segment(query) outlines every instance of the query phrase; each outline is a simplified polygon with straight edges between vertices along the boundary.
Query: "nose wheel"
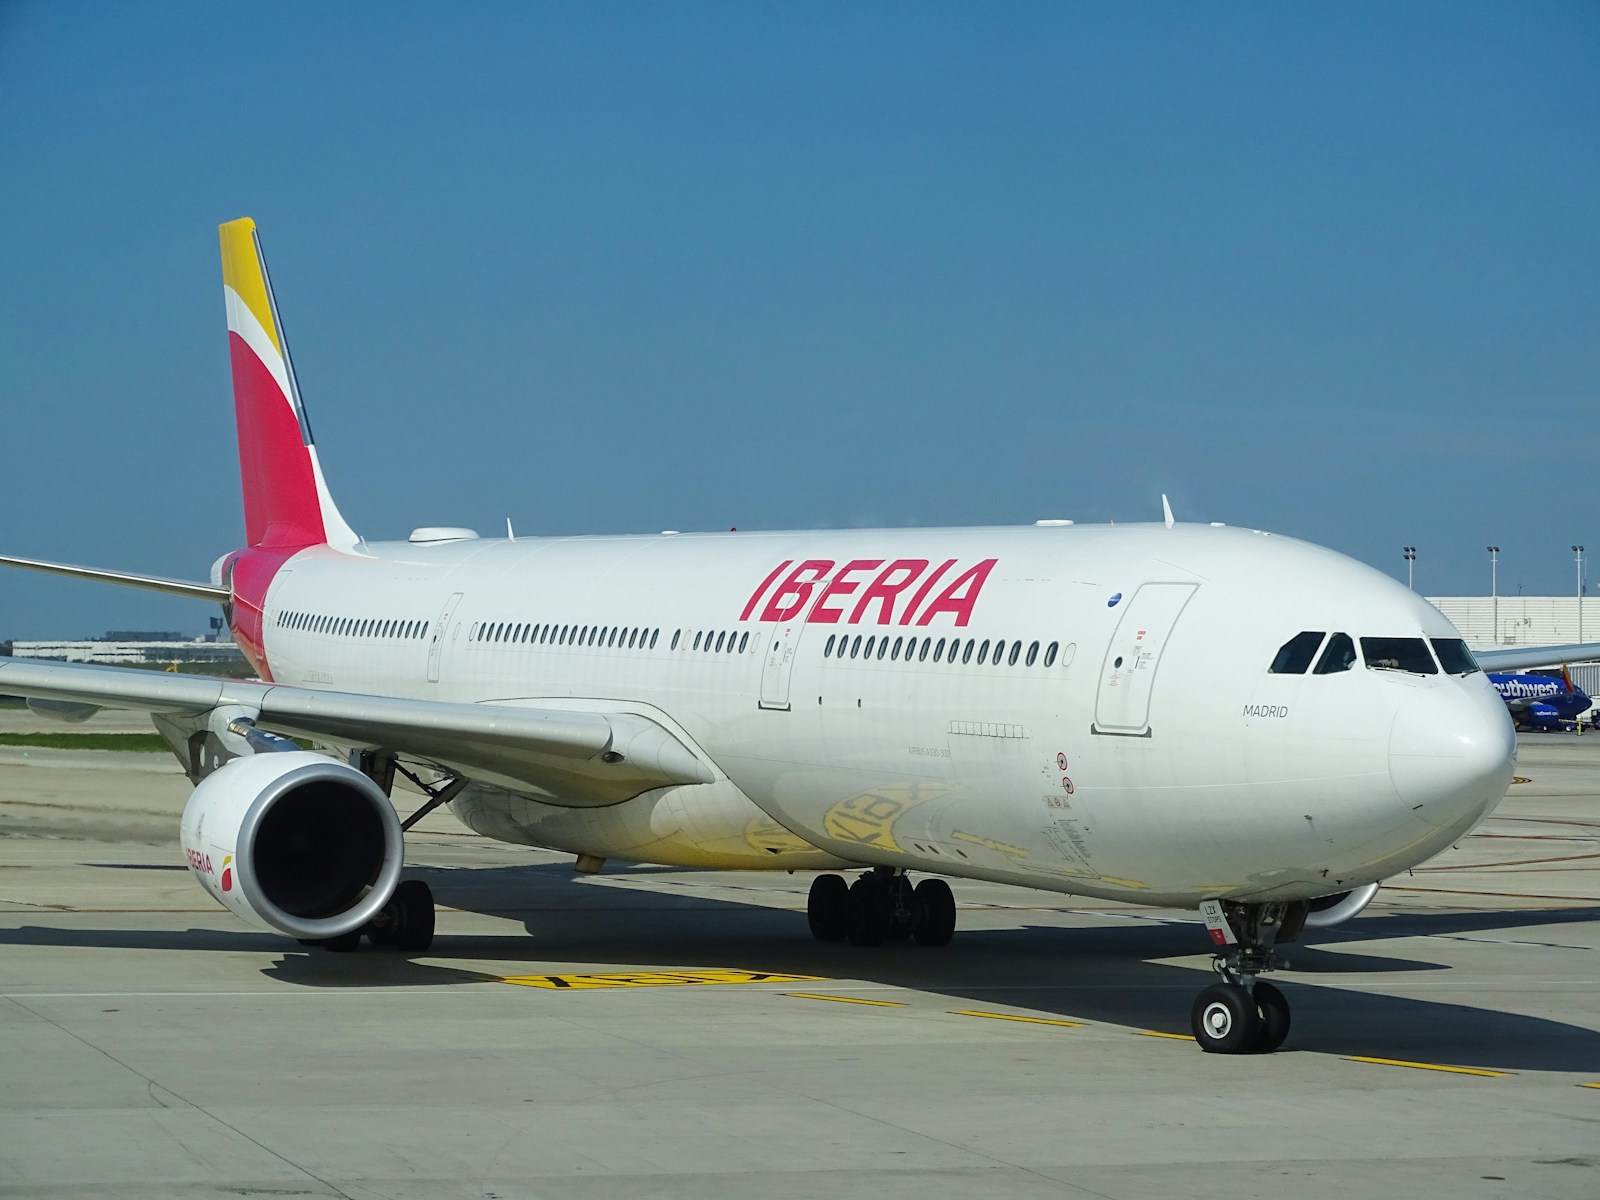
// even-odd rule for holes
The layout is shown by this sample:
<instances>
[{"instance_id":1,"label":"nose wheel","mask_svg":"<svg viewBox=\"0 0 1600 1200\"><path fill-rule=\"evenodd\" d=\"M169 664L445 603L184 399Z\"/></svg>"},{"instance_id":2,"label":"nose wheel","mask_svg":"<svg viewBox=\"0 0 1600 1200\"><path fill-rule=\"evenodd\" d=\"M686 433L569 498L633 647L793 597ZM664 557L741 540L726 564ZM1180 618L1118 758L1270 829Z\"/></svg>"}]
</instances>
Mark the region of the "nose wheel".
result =
<instances>
[{"instance_id":1,"label":"nose wheel","mask_svg":"<svg viewBox=\"0 0 1600 1200\"><path fill-rule=\"evenodd\" d=\"M1191 1008L1191 1030L1199 1047L1210 1054L1266 1053L1278 1050L1289 1034L1291 1019L1289 1006L1281 990L1257 977L1282 965L1275 952L1276 944L1293 940L1301 929L1308 906L1304 903L1251 904L1207 900L1200 909L1214 944L1219 948L1212 964L1223 980L1202 990Z\"/></svg>"},{"instance_id":2,"label":"nose wheel","mask_svg":"<svg viewBox=\"0 0 1600 1200\"><path fill-rule=\"evenodd\" d=\"M808 896L807 915L811 932L818 941L848 941L859 946L876 946L890 940L912 939L922 946L944 946L952 940L957 918L953 893L944 879L927 878L914 886L904 872L875 867L849 884L840 874L821 874L814 879Z\"/></svg>"},{"instance_id":3,"label":"nose wheel","mask_svg":"<svg viewBox=\"0 0 1600 1200\"><path fill-rule=\"evenodd\" d=\"M1191 1009L1191 1030L1202 1050L1213 1053L1265 1053L1277 1050L1287 1037L1290 1026L1290 1011L1282 992L1272 984L1257 980L1251 989L1239 984L1221 983L1212 985L1201 992Z\"/></svg>"}]
</instances>

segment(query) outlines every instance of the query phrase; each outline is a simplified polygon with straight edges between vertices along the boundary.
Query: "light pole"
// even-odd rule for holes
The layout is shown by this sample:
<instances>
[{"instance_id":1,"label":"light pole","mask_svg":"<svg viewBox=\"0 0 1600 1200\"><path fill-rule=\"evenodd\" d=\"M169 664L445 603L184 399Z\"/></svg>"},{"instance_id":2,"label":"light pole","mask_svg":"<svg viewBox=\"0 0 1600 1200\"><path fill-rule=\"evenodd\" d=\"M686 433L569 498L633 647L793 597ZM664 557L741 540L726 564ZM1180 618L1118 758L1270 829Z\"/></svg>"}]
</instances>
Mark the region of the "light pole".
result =
<instances>
[{"instance_id":1,"label":"light pole","mask_svg":"<svg viewBox=\"0 0 1600 1200\"><path fill-rule=\"evenodd\" d=\"M1576 554L1577 581L1576 588L1578 610L1577 623L1577 639L1580 644L1583 640L1583 610L1582 606L1583 594L1583 575L1582 570L1583 554L1585 549L1583 545L1573 544L1570 549Z\"/></svg>"},{"instance_id":2,"label":"light pole","mask_svg":"<svg viewBox=\"0 0 1600 1200\"><path fill-rule=\"evenodd\" d=\"M1417 549L1413 546L1403 546L1403 553L1407 566L1408 588L1413 588L1414 578L1414 565L1417 555Z\"/></svg>"},{"instance_id":3,"label":"light pole","mask_svg":"<svg viewBox=\"0 0 1600 1200\"><path fill-rule=\"evenodd\" d=\"M1493 633L1491 641L1493 645L1499 645L1498 625L1497 559L1500 548L1491 544L1486 548L1491 558L1491 586L1493 617Z\"/></svg>"}]
</instances>

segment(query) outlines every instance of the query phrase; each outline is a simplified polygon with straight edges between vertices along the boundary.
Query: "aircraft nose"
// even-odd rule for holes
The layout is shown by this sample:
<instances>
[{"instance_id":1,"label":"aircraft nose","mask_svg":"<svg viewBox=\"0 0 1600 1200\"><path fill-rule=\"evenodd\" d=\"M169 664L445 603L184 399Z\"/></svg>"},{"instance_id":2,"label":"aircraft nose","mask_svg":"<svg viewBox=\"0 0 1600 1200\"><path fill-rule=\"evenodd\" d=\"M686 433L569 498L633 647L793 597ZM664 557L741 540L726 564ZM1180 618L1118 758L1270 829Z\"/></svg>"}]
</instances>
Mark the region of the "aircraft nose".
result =
<instances>
[{"instance_id":1,"label":"aircraft nose","mask_svg":"<svg viewBox=\"0 0 1600 1200\"><path fill-rule=\"evenodd\" d=\"M1439 827L1470 828L1504 796L1512 778L1515 749L1515 733L1503 702L1479 677L1462 680L1444 680L1413 695L1402 705L1392 726L1389 754L1391 779L1402 801L1422 820Z\"/></svg>"}]
</instances>

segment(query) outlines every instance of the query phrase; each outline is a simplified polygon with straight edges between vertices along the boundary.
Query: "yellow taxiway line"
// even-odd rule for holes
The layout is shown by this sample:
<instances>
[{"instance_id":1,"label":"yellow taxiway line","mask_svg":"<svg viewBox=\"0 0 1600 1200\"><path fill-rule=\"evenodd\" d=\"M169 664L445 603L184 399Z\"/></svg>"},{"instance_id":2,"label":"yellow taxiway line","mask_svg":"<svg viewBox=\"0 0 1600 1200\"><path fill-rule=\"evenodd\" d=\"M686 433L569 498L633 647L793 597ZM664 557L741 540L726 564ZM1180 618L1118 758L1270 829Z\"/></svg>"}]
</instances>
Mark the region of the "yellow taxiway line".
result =
<instances>
[{"instance_id":1,"label":"yellow taxiway line","mask_svg":"<svg viewBox=\"0 0 1600 1200\"><path fill-rule=\"evenodd\" d=\"M868 999L838 995L810 993L783 993L791 997L843 1003L885 1007L905 1007L904 1003Z\"/></svg>"},{"instance_id":2,"label":"yellow taxiway line","mask_svg":"<svg viewBox=\"0 0 1600 1200\"><path fill-rule=\"evenodd\" d=\"M1406 1068L1485 1077L1505 1077L1515 1073L1494 1070L1366 1056L1346 1056L1347 1061Z\"/></svg>"},{"instance_id":3,"label":"yellow taxiway line","mask_svg":"<svg viewBox=\"0 0 1600 1200\"><path fill-rule=\"evenodd\" d=\"M1062 1027L1083 1027L1086 1022L1042 1018L977 1010L953 1010L951 1015L957 1015Z\"/></svg>"}]
</instances>

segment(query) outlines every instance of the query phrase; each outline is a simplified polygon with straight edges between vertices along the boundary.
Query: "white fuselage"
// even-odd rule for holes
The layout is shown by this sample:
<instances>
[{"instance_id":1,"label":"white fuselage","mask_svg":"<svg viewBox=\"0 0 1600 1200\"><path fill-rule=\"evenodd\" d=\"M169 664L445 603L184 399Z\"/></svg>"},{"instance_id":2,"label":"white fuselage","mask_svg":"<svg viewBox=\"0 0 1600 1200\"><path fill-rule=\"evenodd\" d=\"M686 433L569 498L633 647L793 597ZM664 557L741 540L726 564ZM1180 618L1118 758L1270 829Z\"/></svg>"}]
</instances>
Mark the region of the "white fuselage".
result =
<instances>
[{"instance_id":1,"label":"white fuselage","mask_svg":"<svg viewBox=\"0 0 1600 1200\"><path fill-rule=\"evenodd\" d=\"M626 860L737 868L879 864L1150 903L1190 904L1202 898L1295 899L1337 892L1389 876L1436 854L1485 816L1509 784L1515 742L1503 705L1483 675L1416 674L1365 666L1330 674L1270 674L1277 650L1302 630L1375 637L1458 637L1438 610L1380 573L1322 548L1245 529L1159 525L678 535L368 544L349 554L318 546L288 560L267 592L263 645L273 679L309 687L442 700L640 712L668 728L710 764L717 782L660 789L607 808L525 791L509 778L480 777L451 807L468 826L495 838Z\"/></svg>"}]
</instances>

